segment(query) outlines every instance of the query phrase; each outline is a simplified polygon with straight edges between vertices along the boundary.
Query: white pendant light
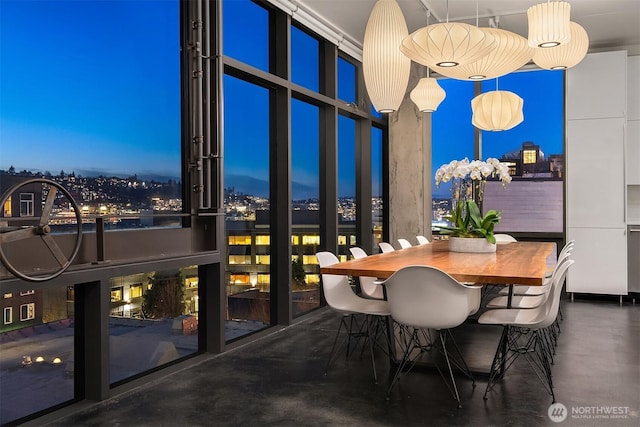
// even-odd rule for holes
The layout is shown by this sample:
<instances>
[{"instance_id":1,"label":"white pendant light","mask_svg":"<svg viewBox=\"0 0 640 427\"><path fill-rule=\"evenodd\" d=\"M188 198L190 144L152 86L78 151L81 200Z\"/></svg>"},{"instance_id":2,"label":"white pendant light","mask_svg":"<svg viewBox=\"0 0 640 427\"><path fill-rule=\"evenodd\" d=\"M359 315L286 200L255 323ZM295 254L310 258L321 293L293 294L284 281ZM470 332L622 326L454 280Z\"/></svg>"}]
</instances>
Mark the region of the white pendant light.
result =
<instances>
[{"instance_id":1,"label":"white pendant light","mask_svg":"<svg viewBox=\"0 0 640 427\"><path fill-rule=\"evenodd\" d=\"M508 130L519 124L524 120L523 109L523 99L513 92L496 90L484 93L474 98L471 102L473 114L472 117L472 124L477 128L488 131L499 131Z\"/></svg>"},{"instance_id":2,"label":"white pendant light","mask_svg":"<svg viewBox=\"0 0 640 427\"><path fill-rule=\"evenodd\" d=\"M570 21L570 3L562 1L549 1L531 7L527 10L528 24L528 41L530 47L539 48L548 48L568 43L571 38L569 23Z\"/></svg>"},{"instance_id":3,"label":"white pendant light","mask_svg":"<svg viewBox=\"0 0 640 427\"><path fill-rule=\"evenodd\" d=\"M415 88L411 91L410 96L411 99L416 105L421 112L434 112L446 96L444 89L440 86L435 78L427 77L425 78L421 78Z\"/></svg>"},{"instance_id":4,"label":"white pendant light","mask_svg":"<svg viewBox=\"0 0 640 427\"><path fill-rule=\"evenodd\" d=\"M534 49L529 47L527 39L515 33L501 29L495 28L481 28L484 32L493 36L497 45L486 55L477 61L470 64L451 68L439 68L438 72L448 77L463 80L481 80L499 77L510 73L520 68L530 61L534 53Z\"/></svg>"},{"instance_id":5,"label":"white pendant light","mask_svg":"<svg viewBox=\"0 0 640 427\"><path fill-rule=\"evenodd\" d=\"M582 26L574 22L570 22L571 36L571 41L566 44L550 48L536 48L533 56L533 60L539 67L550 70L565 69L570 68L580 63L587 53L589 45L589 40L588 35Z\"/></svg>"},{"instance_id":6,"label":"white pendant light","mask_svg":"<svg viewBox=\"0 0 640 427\"><path fill-rule=\"evenodd\" d=\"M447 23L429 25L419 29L404 39L400 47L401 51L412 60L423 65L439 70L443 68L460 66L469 64L478 60L489 53L495 44L494 37L478 28L464 23Z\"/></svg>"},{"instance_id":7,"label":"white pendant light","mask_svg":"<svg viewBox=\"0 0 640 427\"><path fill-rule=\"evenodd\" d=\"M395 0L378 0L371 12L365 31L363 46L363 71L365 84L367 91L375 109L381 113L389 113L397 110L402 102L407 88L411 63L398 49L403 39L409 34L404 17L400 8Z\"/></svg>"}]
</instances>

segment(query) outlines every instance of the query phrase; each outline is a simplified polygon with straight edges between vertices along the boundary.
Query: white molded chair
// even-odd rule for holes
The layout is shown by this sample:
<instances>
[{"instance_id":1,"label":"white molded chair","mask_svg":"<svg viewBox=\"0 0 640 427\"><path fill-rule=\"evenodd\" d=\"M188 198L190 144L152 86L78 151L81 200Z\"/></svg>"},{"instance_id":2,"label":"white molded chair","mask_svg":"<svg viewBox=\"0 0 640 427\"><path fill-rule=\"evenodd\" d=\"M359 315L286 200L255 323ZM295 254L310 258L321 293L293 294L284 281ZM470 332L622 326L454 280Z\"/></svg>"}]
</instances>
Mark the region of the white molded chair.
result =
<instances>
[{"instance_id":1,"label":"white molded chair","mask_svg":"<svg viewBox=\"0 0 640 427\"><path fill-rule=\"evenodd\" d=\"M552 275L550 293L544 304L534 309L498 309L486 311L478 318L478 324L503 325L503 331L492 364L488 383L483 398L487 400L487 394L505 374L519 356L523 355L527 360L537 376L551 395L553 403L556 403L551 372L552 353L548 329L555 322L559 312L560 298L567 271L574 261L568 260L557 267Z\"/></svg>"},{"instance_id":2,"label":"white molded chair","mask_svg":"<svg viewBox=\"0 0 640 427\"><path fill-rule=\"evenodd\" d=\"M398 242L398 243L402 249L412 247L412 244L406 239L401 238L397 240Z\"/></svg>"},{"instance_id":3,"label":"white molded chair","mask_svg":"<svg viewBox=\"0 0 640 427\"><path fill-rule=\"evenodd\" d=\"M419 245L429 244L430 242L428 238L422 235L417 235L416 238L418 242Z\"/></svg>"},{"instance_id":4,"label":"white molded chair","mask_svg":"<svg viewBox=\"0 0 640 427\"><path fill-rule=\"evenodd\" d=\"M545 283L541 286L528 286L526 287L532 290L530 294L522 293L524 294L514 294L511 301L511 307L508 306L508 295L497 296L487 303L486 308L514 308L529 309L538 307L544 303L548 297L551 287L551 277L545 278ZM568 261L570 256L571 252L567 251L563 253L562 257L556 265L554 271L560 268L562 264Z\"/></svg>"},{"instance_id":5,"label":"white molded chair","mask_svg":"<svg viewBox=\"0 0 640 427\"><path fill-rule=\"evenodd\" d=\"M544 285L542 286L514 285L513 292L513 296L538 296L543 295L548 291ZM563 248L558 255L556 265L551 270L546 273L547 285L556 266L569 256L567 255L572 249L574 245L574 240L567 242ZM499 295L508 295L509 291L508 289L504 289L499 292Z\"/></svg>"},{"instance_id":6,"label":"white molded chair","mask_svg":"<svg viewBox=\"0 0 640 427\"><path fill-rule=\"evenodd\" d=\"M373 351L374 337L371 328L370 316L390 316L389 307L387 301L362 298L354 293L349 283L347 276L340 275L322 274L322 287L326 302L332 309L342 314L341 323L334 339L334 341L327 365L325 369L325 375L333 360L335 354L337 354L336 345L343 325L348 333L346 339L347 357L349 353L351 336L356 335L362 336L364 333L361 331L354 332L352 329L353 325L353 316L357 314L362 314L366 315L366 326L367 330L366 335L368 338L375 382L377 383L377 376ZM324 251L316 253L320 268L339 263L339 259L331 252ZM351 317L349 324L346 321L346 317Z\"/></svg>"},{"instance_id":7,"label":"white molded chair","mask_svg":"<svg viewBox=\"0 0 640 427\"><path fill-rule=\"evenodd\" d=\"M384 253L391 252L395 251L395 249L390 243L384 242L379 242L379 246L382 252Z\"/></svg>"},{"instance_id":8,"label":"white molded chair","mask_svg":"<svg viewBox=\"0 0 640 427\"><path fill-rule=\"evenodd\" d=\"M373 277L359 276L360 287L362 292L366 297L376 299L384 299L384 290L382 286L377 282L377 278ZM350 247L349 250L353 257L356 259L364 258L368 256L366 252L362 248L358 247Z\"/></svg>"},{"instance_id":9,"label":"white molded chair","mask_svg":"<svg viewBox=\"0 0 640 427\"><path fill-rule=\"evenodd\" d=\"M460 399L451 367L451 361L473 380L472 376L457 347L449 330L463 323L474 309L473 304L481 289L462 284L443 271L429 266L408 266L399 270L383 282L386 289L392 319L404 327L410 329L410 340L387 393L387 398L404 368L409 364L408 371L414 366L417 359L426 351L431 350L431 344L422 344L417 331L428 329L440 330L439 341L433 346L439 345L446 362L451 383L449 383L438 366L438 370L461 408ZM449 338L457 354L456 358L448 351L446 343Z\"/></svg>"},{"instance_id":10,"label":"white molded chair","mask_svg":"<svg viewBox=\"0 0 640 427\"><path fill-rule=\"evenodd\" d=\"M512 236L508 234L494 234L495 240L496 238L496 243L510 243L517 242L517 239L516 239Z\"/></svg>"}]
</instances>

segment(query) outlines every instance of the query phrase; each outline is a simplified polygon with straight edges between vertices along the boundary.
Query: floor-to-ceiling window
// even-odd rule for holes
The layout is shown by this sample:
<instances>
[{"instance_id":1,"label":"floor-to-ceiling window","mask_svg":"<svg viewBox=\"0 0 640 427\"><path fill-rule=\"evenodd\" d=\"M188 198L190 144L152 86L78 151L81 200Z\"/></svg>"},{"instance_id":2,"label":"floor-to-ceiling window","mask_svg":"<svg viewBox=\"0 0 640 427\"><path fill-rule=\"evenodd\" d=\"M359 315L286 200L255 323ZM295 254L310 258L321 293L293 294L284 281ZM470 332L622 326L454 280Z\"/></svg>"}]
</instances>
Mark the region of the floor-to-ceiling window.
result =
<instances>
[{"instance_id":1,"label":"floor-to-ceiling window","mask_svg":"<svg viewBox=\"0 0 640 427\"><path fill-rule=\"evenodd\" d=\"M319 107L296 99L291 99L291 155L292 229L291 236L292 258L292 310L294 316L308 311L320 305L320 276L317 270L318 263L315 254L320 249L320 236L319 215L320 209L319 166Z\"/></svg>"},{"instance_id":2,"label":"floor-to-ceiling window","mask_svg":"<svg viewBox=\"0 0 640 427\"><path fill-rule=\"evenodd\" d=\"M150 353L159 347L140 325L160 324L159 318L144 317L139 307L149 290L148 286L112 282L112 272L97 271L122 255L112 244L119 239L126 240L130 257L166 257L148 246L146 236L157 237L183 227L182 124L180 0L105 2L54 0L49 1L2 1L0 16L0 94L0 196L12 185L35 179L51 181L66 189L79 207L84 238L81 253L73 262L82 263L88 275L104 279L99 286L110 299L106 313L99 309L105 305L85 306L76 297L84 293L85 283L74 283L64 275L53 282L11 284L0 293L3 321L0 325L0 425L73 401L85 389L83 352L85 319L76 312L77 305L108 325L121 324L117 336L136 342L136 353L127 348L122 356L134 364L133 354ZM4 252L11 254L11 261L27 276L42 278L48 267L41 253L55 246L36 239L25 239L18 242L2 242ZM19 209L0 211L0 226L30 218L39 221L51 187L47 181L38 194L18 190ZM65 240L78 225L69 202L58 192L47 219L52 238L66 254ZM170 359L164 358L137 364L135 373L112 377L114 381L153 370ZM16 282L8 271L0 267L0 281ZM179 301L176 316L185 314L185 301ZM95 242L99 231L103 231L100 249ZM165 246L170 249L181 245L173 241ZM162 323L171 324L171 319L164 316ZM171 325L163 332L173 335ZM185 354L179 350L172 361ZM94 337L102 332L93 329Z\"/></svg>"},{"instance_id":3,"label":"floor-to-ceiling window","mask_svg":"<svg viewBox=\"0 0 640 427\"><path fill-rule=\"evenodd\" d=\"M269 186L270 175L269 162L270 126L269 106L270 94L268 89L225 74L224 81L224 120L225 220L227 240L227 254L225 282L227 300L226 319L227 323L226 338L231 339L270 325L271 249ZM252 113L248 116L248 106L251 106Z\"/></svg>"},{"instance_id":4,"label":"floor-to-ceiling window","mask_svg":"<svg viewBox=\"0 0 640 427\"><path fill-rule=\"evenodd\" d=\"M320 108L316 105L292 97L291 103L291 245L292 313L294 317L307 312L320 306L320 276L318 270L318 264L315 254L320 248L320 132ZM295 25L290 25L291 38L290 46L291 82L318 93L320 91L320 40L309 32Z\"/></svg>"},{"instance_id":5,"label":"floor-to-ceiling window","mask_svg":"<svg viewBox=\"0 0 640 427\"><path fill-rule=\"evenodd\" d=\"M482 132L481 147L484 158L493 157L509 164L513 181L503 188L500 182L490 181L485 188L484 208L502 211L502 221L495 227L498 231L514 233L547 233L562 234L564 229L564 104L564 71L555 71L535 70L513 73L495 80L482 82L482 92L496 90L496 83L499 90L506 90L518 94L524 101L523 111L524 121L512 129L504 132Z\"/></svg>"},{"instance_id":6,"label":"floor-to-ceiling window","mask_svg":"<svg viewBox=\"0 0 640 427\"><path fill-rule=\"evenodd\" d=\"M338 243L338 257L342 260L346 260L349 253L348 248L357 244L355 229L356 216L358 212L358 207L356 203L356 141L355 137L356 129L356 121L344 115L340 115L338 119L338 148L337 152L338 160L338 222L339 226Z\"/></svg>"},{"instance_id":7,"label":"floor-to-ceiling window","mask_svg":"<svg viewBox=\"0 0 640 427\"><path fill-rule=\"evenodd\" d=\"M437 80L446 93L446 98L432 115L432 168L434 172L442 165L452 161L467 158L472 161L475 157L475 146L474 127L471 122L472 114L470 105L475 93L475 83L447 78ZM445 216L450 214L452 206L452 182L442 183L436 187L435 177L431 177L432 187L432 226L436 227L447 223Z\"/></svg>"},{"instance_id":8,"label":"floor-to-ceiling window","mask_svg":"<svg viewBox=\"0 0 640 427\"><path fill-rule=\"evenodd\" d=\"M433 116L433 170L452 160L496 158L508 165L513 181L505 186L499 181L490 179L486 184L483 200L483 210L494 209L502 211L502 219L495 230L510 233L520 233L524 236L534 233L545 233L550 237L560 237L564 228L563 212L564 200L564 73L560 71L530 70L512 73L499 78L477 82L442 79L438 81L448 94ZM478 131L471 123L471 100L476 94L495 90L512 91L524 100L524 121L513 128L505 131ZM451 211L451 182L441 184L433 189L433 226L444 223L444 217Z\"/></svg>"},{"instance_id":9,"label":"floor-to-ceiling window","mask_svg":"<svg viewBox=\"0 0 640 427\"><path fill-rule=\"evenodd\" d=\"M233 307L232 299L243 295L246 304L274 309L273 301L255 302L251 298L268 298L266 283L276 276L278 283L270 283L271 298L283 289L291 289L291 313L294 317L320 305L320 277L315 252L330 249L346 260L349 247L357 244L359 233L367 233L367 240L376 240L375 235L381 236L383 227L382 158L385 121L365 110L366 96L363 88L358 87L360 64L297 20L296 13L291 18L267 2L244 0L224 0L222 4L224 87L224 106L222 110L224 150L225 224L226 228L228 307ZM268 233L275 221L269 214L278 211L277 218L282 218L282 195L290 192L286 199L291 216L289 253L274 243L283 236ZM357 170L366 175L373 195L356 207ZM268 169L269 161L273 166L276 151L279 159L288 154L290 161L288 185L283 185L281 167ZM359 231L356 224L360 209L371 211L374 219ZM266 95L264 102L256 100L255 95L236 90L236 87L253 87ZM373 150L370 161L357 158L358 146ZM374 120L377 128L371 132L361 130L363 125ZM284 95L288 96L289 116L281 101ZM279 320L263 318L264 326ZM242 161L246 162L242 169L235 165ZM255 135L259 128L263 130L259 137ZM257 49L261 51L254 56L250 53ZM283 275L285 265L291 270ZM236 317L229 312L228 321ZM237 317L245 321L252 316ZM288 134L289 141L281 139Z\"/></svg>"}]
</instances>

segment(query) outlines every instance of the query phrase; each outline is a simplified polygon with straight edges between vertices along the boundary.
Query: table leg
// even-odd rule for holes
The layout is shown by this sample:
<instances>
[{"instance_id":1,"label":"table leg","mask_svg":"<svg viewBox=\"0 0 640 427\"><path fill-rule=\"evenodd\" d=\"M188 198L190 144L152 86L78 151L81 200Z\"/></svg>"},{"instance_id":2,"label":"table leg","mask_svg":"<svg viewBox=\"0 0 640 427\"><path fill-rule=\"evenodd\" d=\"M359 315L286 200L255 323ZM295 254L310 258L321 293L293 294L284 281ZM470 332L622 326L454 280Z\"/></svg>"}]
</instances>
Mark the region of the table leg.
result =
<instances>
[{"instance_id":1,"label":"table leg","mask_svg":"<svg viewBox=\"0 0 640 427\"><path fill-rule=\"evenodd\" d=\"M506 368L506 360L508 349L508 339L504 339L501 345L501 358L499 376L500 378L504 375ZM510 283L509 289L507 305L507 309L512 308L512 302L514 289L514 285ZM508 324L505 328L506 337L509 337L509 327Z\"/></svg>"}]
</instances>

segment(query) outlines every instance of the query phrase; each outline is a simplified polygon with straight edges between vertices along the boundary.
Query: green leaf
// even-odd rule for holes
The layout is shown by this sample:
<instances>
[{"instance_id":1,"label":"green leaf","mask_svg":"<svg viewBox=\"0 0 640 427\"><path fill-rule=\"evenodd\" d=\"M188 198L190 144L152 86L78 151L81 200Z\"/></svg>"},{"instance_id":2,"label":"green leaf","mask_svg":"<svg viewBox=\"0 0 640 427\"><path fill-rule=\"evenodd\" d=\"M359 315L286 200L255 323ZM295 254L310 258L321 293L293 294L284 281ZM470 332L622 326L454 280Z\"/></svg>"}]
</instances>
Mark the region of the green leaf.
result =
<instances>
[{"instance_id":1,"label":"green leaf","mask_svg":"<svg viewBox=\"0 0 640 427\"><path fill-rule=\"evenodd\" d=\"M483 216L477 203L472 200L458 203L451 215L444 217L454 225L441 227L441 234L457 237L468 237L485 238L491 243L495 244L494 229L501 219L501 212L490 210Z\"/></svg>"}]
</instances>

